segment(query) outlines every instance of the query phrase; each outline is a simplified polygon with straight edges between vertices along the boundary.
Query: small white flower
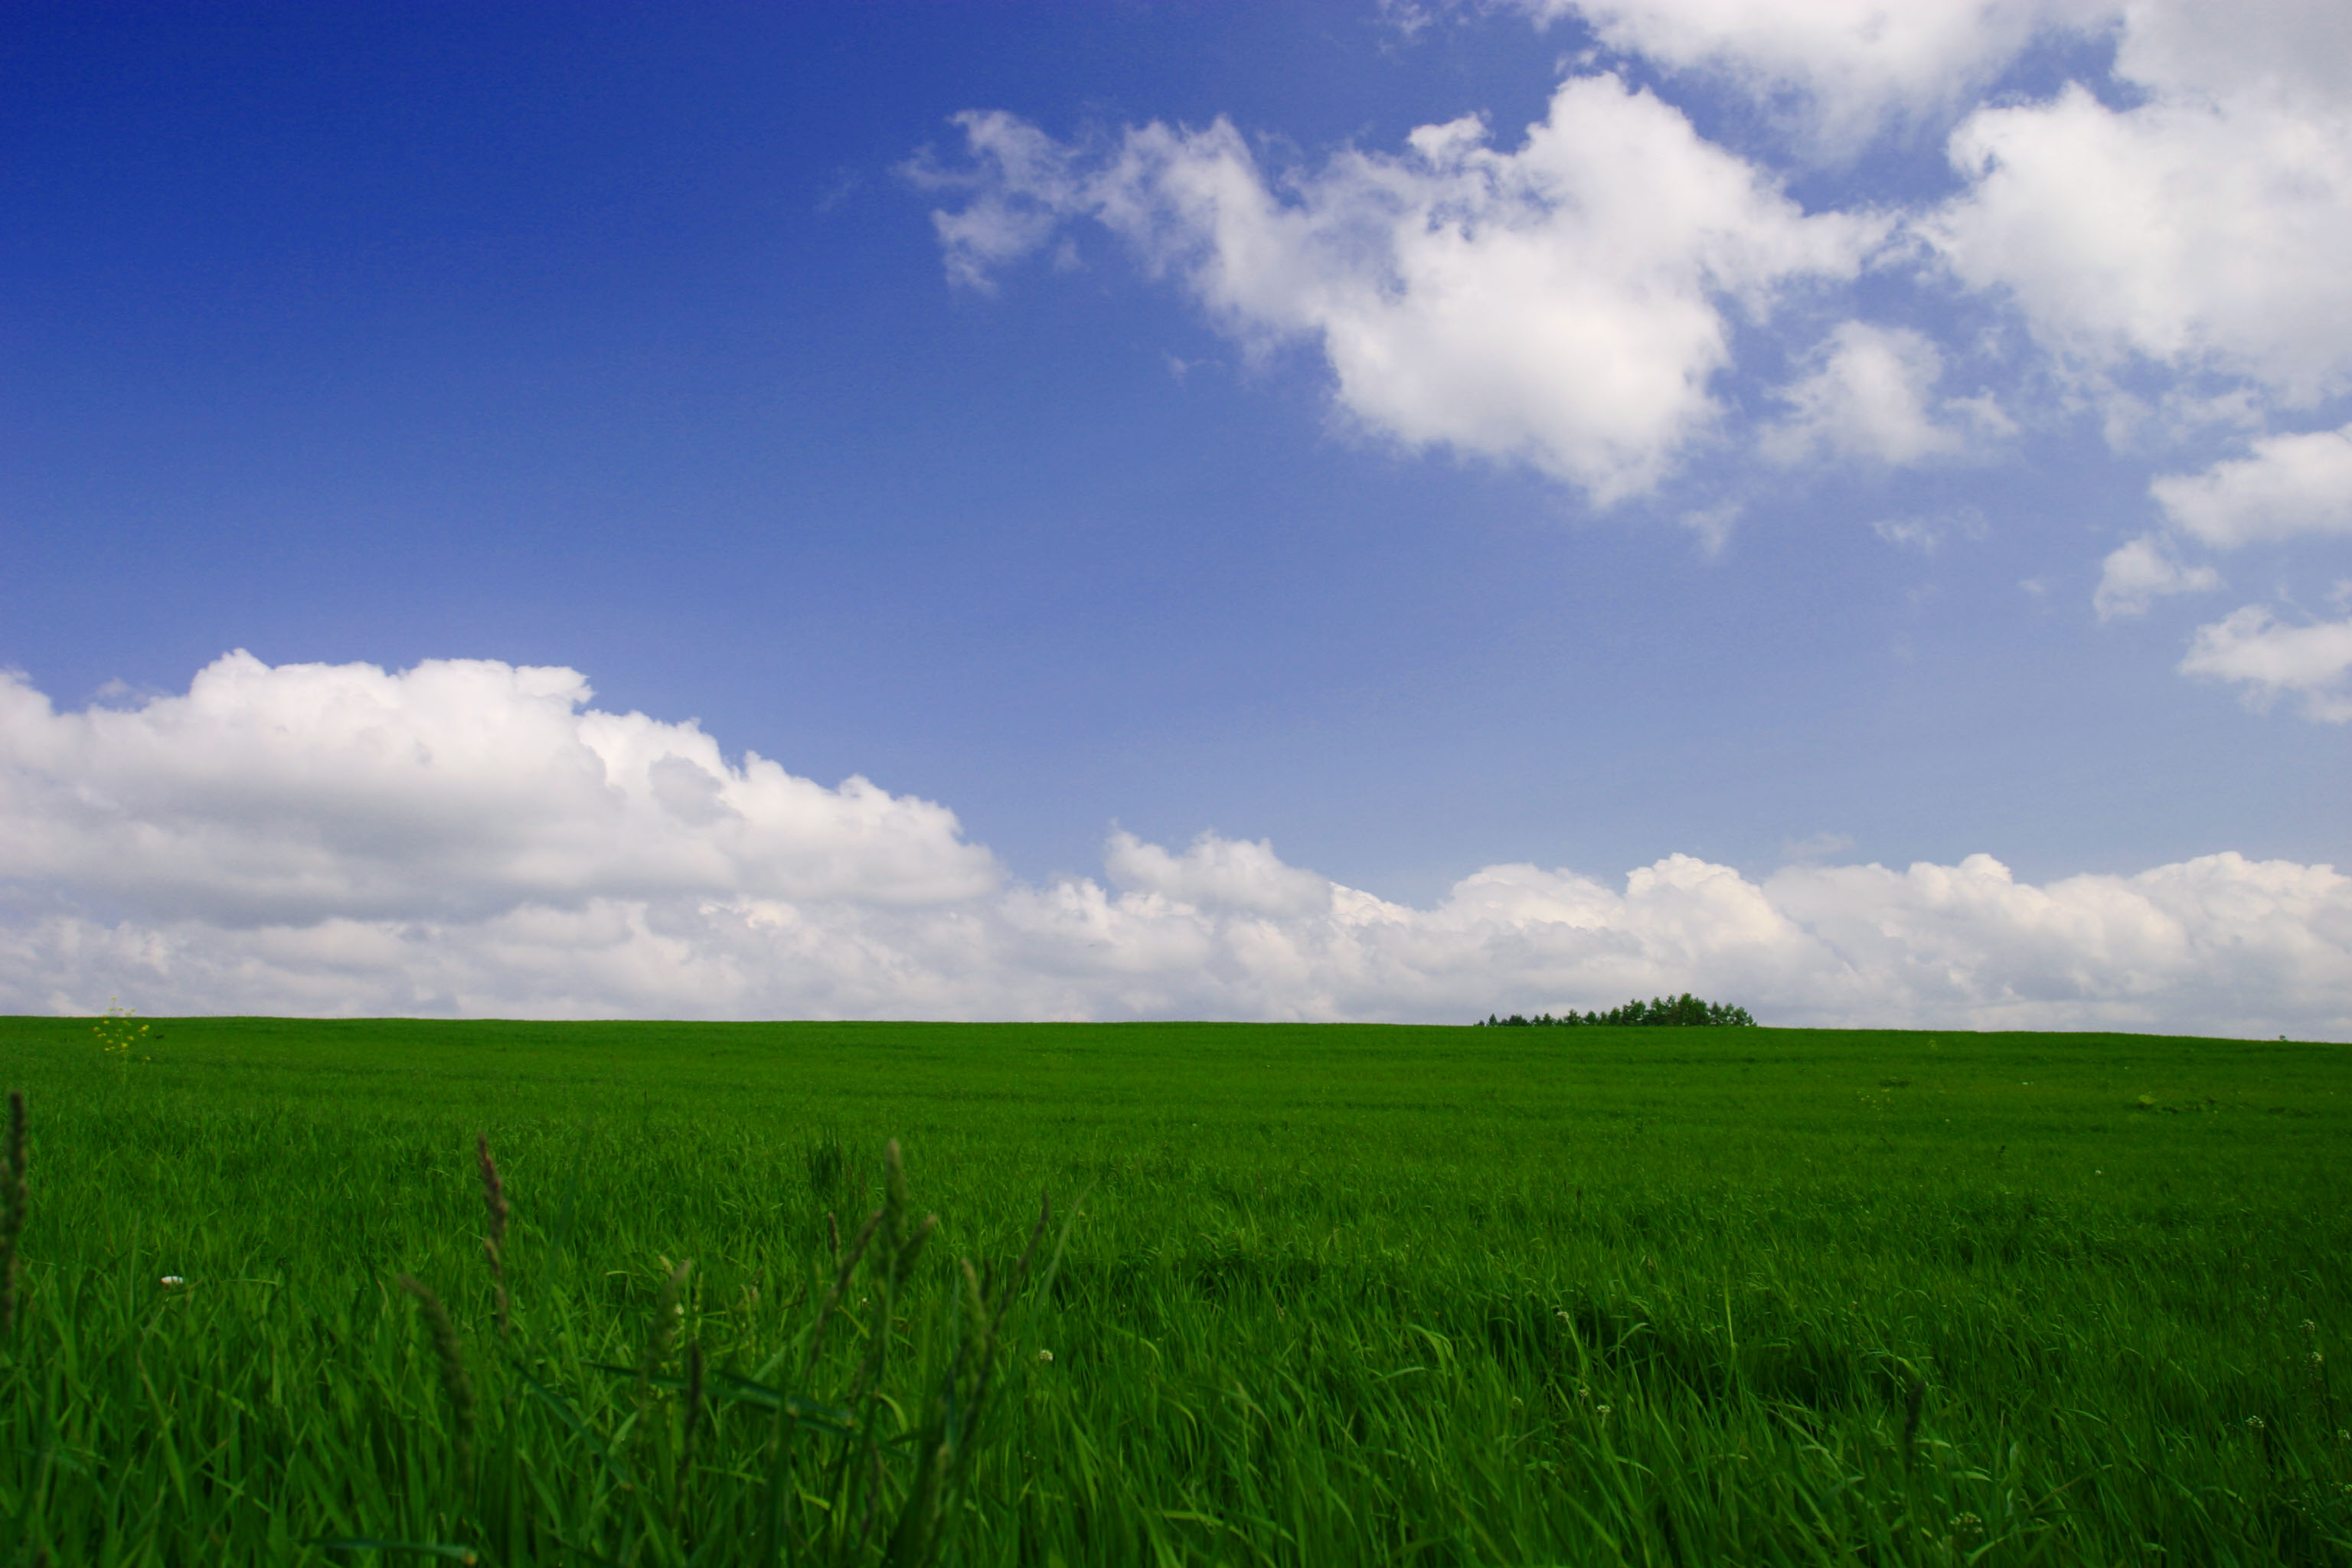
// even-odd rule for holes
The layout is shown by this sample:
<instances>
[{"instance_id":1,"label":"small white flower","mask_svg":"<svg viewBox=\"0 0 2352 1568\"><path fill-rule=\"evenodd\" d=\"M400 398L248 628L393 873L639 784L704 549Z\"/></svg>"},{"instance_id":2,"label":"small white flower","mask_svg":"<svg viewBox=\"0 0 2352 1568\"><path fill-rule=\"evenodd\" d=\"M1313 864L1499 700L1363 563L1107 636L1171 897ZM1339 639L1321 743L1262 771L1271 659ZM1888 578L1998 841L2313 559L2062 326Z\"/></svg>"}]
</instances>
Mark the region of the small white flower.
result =
<instances>
[{"instance_id":1,"label":"small white flower","mask_svg":"<svg viewBox=\"0 0 2352 1568\"><path fill-rule=\"evenodd\" d=\"M2265 1424L2260 1415L2250 1415L2245 1423L2249 1429L2259 1431L2264 1429Z\"/></svg>"},{"instance_id":2,"label":"small white flower","mask_svg":"<svg viewBox=\"0 0 2352 1568\"><path fill-rule=\"evenodd\" d=\"M185 1282L183 1277L175 1275L167 1275L161 1278L160 1283L163 1288L175 1289L184 1286Z\"/></svg>"},{"instance_id":3,"label":"small white flower","mask_svg":"<svg viewBox=\"0 0 2352 1568\"><path fill-rule=\"evenodd\" d=\"M1038 1359L1041 1363L1049 1363L1054 1360L1053 1352L1047 1349L1041 1349L1038 1352Z\"/></svg>"}]
</instances>

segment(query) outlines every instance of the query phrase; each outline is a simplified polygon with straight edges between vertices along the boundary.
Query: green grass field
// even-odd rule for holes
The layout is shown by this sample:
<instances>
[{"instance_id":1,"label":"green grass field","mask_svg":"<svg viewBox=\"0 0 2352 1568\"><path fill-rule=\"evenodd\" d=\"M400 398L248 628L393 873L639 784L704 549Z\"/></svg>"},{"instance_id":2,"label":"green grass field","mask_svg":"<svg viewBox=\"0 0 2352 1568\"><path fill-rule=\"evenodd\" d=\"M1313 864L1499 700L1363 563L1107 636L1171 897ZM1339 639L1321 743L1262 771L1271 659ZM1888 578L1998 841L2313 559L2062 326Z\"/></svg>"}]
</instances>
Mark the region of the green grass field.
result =
<instances>
[{"instance_id":1,"label":"green grass field","mask_svg":"<svg viewBox=\"0 0 2352 1568\"><path fill-rule=\"evenodd\" d=\"M954 1562L972 1563L2352 1563L2352 1400L2334 1392L2352 1310L2352 1047L2118 1037L1842 1032L1218 1026L591 1025L163 1020L130 1062L102 1058L87 1020L0 1019L0 1082L26 1090L31 1150L17 1324L0 1350L0 1563ZM866 1252L814 1347L836 1257L883 1198L882 1147L901 1142L914 1207ZM510 1327L499 1331L475 1139L486 1131L506 1186ZM404 1274L447 1304L459 1384ZM1056 1215L1014 1289L1043 1189ZM969 1258L993 1293L975 1316L957 1259Z\"/></svg>"}]
</instances>

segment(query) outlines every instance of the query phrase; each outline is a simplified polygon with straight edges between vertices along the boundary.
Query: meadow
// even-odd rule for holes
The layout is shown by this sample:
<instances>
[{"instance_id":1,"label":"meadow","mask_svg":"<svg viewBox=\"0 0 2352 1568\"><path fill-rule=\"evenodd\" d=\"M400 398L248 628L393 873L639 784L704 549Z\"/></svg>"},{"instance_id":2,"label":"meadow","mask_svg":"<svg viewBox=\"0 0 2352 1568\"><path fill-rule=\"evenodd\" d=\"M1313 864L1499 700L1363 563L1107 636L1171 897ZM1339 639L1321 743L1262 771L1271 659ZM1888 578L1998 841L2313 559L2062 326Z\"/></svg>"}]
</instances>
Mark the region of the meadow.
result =
<instances>
[{"instance_id":1,"label":"meadow","mask_svg":"<svg viewBox=\"0 0 2352 1568\"><path fill-rule=\"evenodd\" d=\"M675 1025L160 1020L125 1053L102 1052L89 1020L0 1019L0 1086L24 1091L26 1173L13 1326L0 1338L0 1563L2352 1563L2352 1401L2333 1391L2352 1313L2352 1047L2127 1036L1251 1026Z\"/></svg>"}]
</instances>

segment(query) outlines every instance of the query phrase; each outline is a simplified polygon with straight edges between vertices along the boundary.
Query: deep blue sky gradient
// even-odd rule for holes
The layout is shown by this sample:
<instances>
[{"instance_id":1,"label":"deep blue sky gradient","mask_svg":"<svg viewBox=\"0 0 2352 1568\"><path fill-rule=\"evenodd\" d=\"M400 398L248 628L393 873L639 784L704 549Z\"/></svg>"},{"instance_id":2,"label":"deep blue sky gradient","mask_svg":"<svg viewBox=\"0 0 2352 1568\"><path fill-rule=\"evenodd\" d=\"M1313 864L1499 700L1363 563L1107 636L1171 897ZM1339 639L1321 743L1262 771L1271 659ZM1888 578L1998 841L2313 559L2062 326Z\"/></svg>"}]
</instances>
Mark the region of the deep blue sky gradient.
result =
<instances>
[{"instance_id":1,"label":"deep blue sky gradient","mask_svg":"<svg viewBox=\"0 0 2352 1568\"><path fill-rule=\"evenodd\" d=\"M1073 5L11 6L0 35L0 655L63 704L166 689L235 646L273 663L478 657L583 668L605 706L682 718L828 784L852 773L948 804L1022 876L1093 869L1111 823L1170 844L1213 827L1383 896L1421 900L1481 863L1524 859L1610 875L1678 849L1760 871L1821 832L1889 864L1990 851L2030 878L2140 868L2209 851L2352 862L2341 792L2347 731L2253 711L2172 671L2203 604L2102 626L2088 608L2101 555L2147 525L2147 462L2109 453L2088 418L2029 430L2000 469L1762 476L1702 454L1658 497L1604 512L1527 471L1394 449L1337 419L1311 353L1246 363L1176 294L1095 242L1076 273L1017 267L992 297L949 288L922 192L896 172L964 108L1010 109L1066 137L1226 114L1281 162L1484 110L1506 145L1540 111L1575 36L1489 16L1401 36L1368 6ZM1808 200L1919 195L1948 176L1929 136L1798 184ZM1882 542L1874 519L1978 519L1933 556ZM1748 507L1718 553L1674 520L1728 496ZM1701 128L1736 140L1769 133L1685 92ZM1895 279L1910 312L1984 310ZM2229 575L2258 595L2264 557L2245 551ZM1725 380L1735 405L1761 406L1764 381Z\"/></svg>"}]
</instances>

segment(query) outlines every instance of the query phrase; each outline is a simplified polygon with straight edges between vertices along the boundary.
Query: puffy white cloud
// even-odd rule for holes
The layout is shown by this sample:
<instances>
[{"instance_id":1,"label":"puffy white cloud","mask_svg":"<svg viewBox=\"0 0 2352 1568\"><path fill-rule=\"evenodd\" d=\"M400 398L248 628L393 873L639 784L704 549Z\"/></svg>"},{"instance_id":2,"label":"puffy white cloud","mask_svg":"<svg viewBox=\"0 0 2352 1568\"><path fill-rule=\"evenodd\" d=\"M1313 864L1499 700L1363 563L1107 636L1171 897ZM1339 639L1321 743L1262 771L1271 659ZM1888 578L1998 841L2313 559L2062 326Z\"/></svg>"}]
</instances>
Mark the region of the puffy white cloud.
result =
<instances>
[{"instance_id":1,"label":"puffy white cloud","mask_svg":"<svg viewBox=\"0 0 2352 1568\"><path fill-rule=\"evenodd\" d=\"M1113 833L1106 850L1106 871L1114 885L1125 891L1150 893L1181 903L1215 904L1274 914L1313 913L1329 909L1335 889L1321 876L1281 863L1269 843L1225 840L1213 834L1202 834L1189 851L1180 856L1121 831Z\"/></svg>"},{"instance_id":2,"label":"puffy white cloud","mask_svg":"<svg viewBox=\"0 0 2352 1568\"><path fill-rule=\"evenodd\" d=\"M1794 281L1851 277L1886 226L1874 216L1804 213L1760 170L1698 136L1681 111L1608 74L1568 79L1517 150L1497 150L1476 117L1416 129L1402 153L1343 151L1319 167L1269 177L1234 126L1129 128L1115 148L1090 159L1001 112L961 115L971 163L961 173L919 165L916 178L965 192L962 206L935 215L951 278L977 281L1011 257L1045 243L1057 219L1090 217L1124 237L1152 271L1178 279L1225 331L1255 349L1303 340L1321 349L1341 406L1367 428L1414 447L1525 461L1608 502L1654 486L1675 453L1718 415L1708 382L1731 361L1729 310L1761 314Z\"/></svg>"},{"instance_id":3,"label":"puffy white cloud","mask_svg":"<svg viewBox=\"0 0 2352 1568\"><path fill-rule=\"evenodd\" d=\"M2152 535L2143 535L2113 551L2105 560L2102 576L2094 595L2095 610L2101 620L2143 614L2157 597L2218 589L2222 584L2218 573L2210 565L2184 566L2168 553L2161 542Z\"/></svg>"},{"instance_id":4,"label":"puffy white cloud","mask_svg":"<svg viewBox=\"0 0 2352 1568\"><path fill-rule=\"evenodd\" d=\"M2115 109L2076 83L2046 102L1980 108L1953 132L1949 154L1969 187L1920 228L1969 285L2010 291L2042 341L2079 366L2102 374L2148 362L2179 373L2245 376L2287 403L2306 404L2352 384L2352 273L2340 261L2352 243L2352 47L2338 6L2281 3L2215 10L2185 3L2126 5L2116 74L2143 94L2134 106Z\"/></svg>"},{"instance_id":5,"label":"puffy white cloud","mask_svg":"<svg viewBox=\"0 0 2352 1568\"><path fill-rule=\"evenodd\" d=\"M2221 461L2200 474L2158 477L2150 490L2174 528L2216 548L2230 549L2258 540L2275 540L2300 534L2352 533L2352 426L2338 430L2273 436L2254 441L2252 457Z\"/></svg>"},{"instance_id":6,"label":"puffy white cloud","mask_svg":"<svg viewBox=\"0 0 2352 1568\"><path fill-rule=\"evenodd\" d=\"M2179 668L2186 674L2242 683L2249 702L2264 707L2284 692L2299 693L2307 716L2328 723L2352 721L2352 693L2345 690L2347 672L2352 672L2352 620L2292 626L2279 624L2265 606L2248 605L2214 624L2200 627Z\"/></svg>"},{"instance_id":7,"label":"puffy white cloud","mask_svg":"<svg viewBox=\"0 0 2352 1568\"><path fill-rule=\"evenodd\" d=\"M1786 0L1521 0L1521 7L1547 19L1580 16L1606 46L1675 69L1706 71L1727 79L1782 112L1817 153L1850 153L1889 121L1913 121L1949 110L1987 86L2039 35L2053 28L2094 26L2114 8L2085 0L1814 0L1794 5Z\"/></svg>"},{"instance_id":8,"label":"puffy white cloud","mask_svg":"<svg viewBox=\"0 0 2352 1568\"><path fill-rule=\"evenodd\" d=\"M2007 433L2011 424L1989 398L1954 400L1946 407L1958 420L1938 419L1934 389L1943 374L1943 354L1928 338L1915 331L1850 321L1840 324L1818 349L1810 372L1780 395L1791 412L1760 438L1761 450L1775 462L1794 463L1821 453L1898 466L1958 456L1969 449L1971 426L1984 434Z\"/></svg>"},{"instance_id":9,"label":"puffy white cloud","mask_svg":"<svg viewBox=\"0 0 2352 1568\"><path fill-rule=\"evenodd\" d=\"M2342 7L2332 0L2253 0L2224 9L2196 0L2128 0L2099 8L2123 15L2116 62L2117 75L2166 92L2213 100L2258 96L2296 110L2323 113L2339 111L2352 102L2352 39L2347 39Z\"/></svg>"},{"instance_id":10,"label":"puffy white cloud","mask_svg":"<svg viewBox=\"0 0 2352 1568\"><path fill-rule=\"evenodd\" d=\"M1517 0L1542 18L1581 17L1603 44L1671 70L1707 72L1786 120L1815 153L1852 153L1889 124L1933 122L1975 101L2039 39L2110 34L2116 41L2110 92L2076 81L2044 102L1977 104L1951 134L1948 152L1968 189L1914 226L1969 287L2011 294L2042 342L2081 370L2102 375L2151 363L2179 374L2248 377L2272 396L2302 405L2352 386L2352 272L2339 263L2352 245L2352 35L2338 0L2254 0L2224 8L2193 0Z\"/></svg>"},{"instance_id":11,"label":"puffy white cloud","mask_svg":"<svg viewBox=\"0 0 2352 1568\"><path fill-rule=\"evenodd\" d=\"M1205 836L1180 852L1114 834L1103 882L1008 883L941 809L860 784L827 791L755 758L732 767L697 728L595 711L577 674L452 660L394 675L362 666L268 668L236 655L206 669L190 693L121 712L58 713L19 679L1 686L0 1011L92 1010L116 995L145 1011L583 1016L1221 1017L1467 1020L1491 1010L1591 1006L1681 989L1744 1003L1775 1023L2100 1027L2352 1037L2352 881L2330 868L2213 856L2132 877L2076 877L2032 888L1981 855L1955 867L1796 866L1757 882L1730 868L1674 855L1613 882L1523 864L1485 868L1426 910L1395 904L1283 863L1269 846Z\"/></svg>"},{"instance_id":12,"label":"puffy white cloud","mask_svg":"<svg viewBox=\"0 0 2352 1568\"><path fill-rule=\"evenodd\" d=\"M1775 901L1839 963L1857 1005L1864 995L1921 1018L1972 1019L1979 1026L2105 1024L2154 1029L2196 1025L2224 1031L2347 1033L2347 980L2337 968L2352 954L2352 881L2329 867L2253 861L2220 853L2130 876L2077 876L2037 887L2018 883L2000 862L1979 854L1954 867L1917 864L1900 873L1878 866L1788 869L1765 884ZM1819 992L1823 1001L1839 994L1834 984Z\"/></svg>"},{"instance_id":13,"label":"puffy white cloud","mask_svg":"<svg viewBox=\"0 0 2352 1568\"><path fill-rule=\"evenodd\" d=\"M950 811L852 779L829 790L751 753L730 764L699 727L583 708L592 692L577 671L438 659L395 675L367 665L268 665L238 651L201 670L185 696L157 698L131 710L59 713L18 675L0 673L0 872L20 885L65 885L153 911L258 923L331 918L467 918L530 901L568 907L596 897L739 894L911 902L969 899L994 887L999 871L986 849L963 843Z\"/></svg>"}]
</instances>

